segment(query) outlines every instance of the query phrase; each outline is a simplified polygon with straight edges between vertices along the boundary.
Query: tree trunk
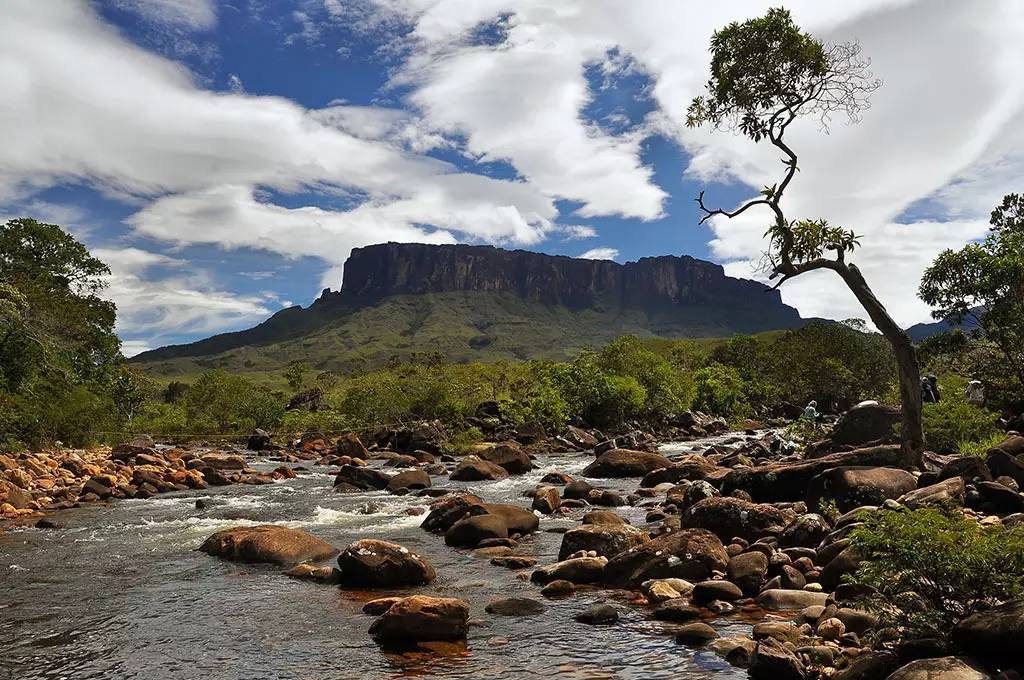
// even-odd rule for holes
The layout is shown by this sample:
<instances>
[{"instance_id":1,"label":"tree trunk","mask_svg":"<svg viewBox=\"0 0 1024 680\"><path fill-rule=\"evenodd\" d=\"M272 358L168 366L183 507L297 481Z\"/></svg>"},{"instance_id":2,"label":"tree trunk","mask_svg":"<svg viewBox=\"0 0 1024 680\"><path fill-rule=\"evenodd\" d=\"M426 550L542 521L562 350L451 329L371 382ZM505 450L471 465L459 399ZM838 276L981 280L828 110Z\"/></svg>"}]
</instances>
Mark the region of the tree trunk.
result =
<instances>
[{"instance_id":1,"label":"tree trunk","mask_svg":"<svg viewBox=\"0 0 1024 680\"><path fill-rule=\"evenodd\" d=\"M920 370L915 347L907 334L891 317L883 305L875 296L856 266L840 264L836 270L867 312L871 320L891 345L897 364L899 376L899 389L902 407L901 440L906 463L910 467L920 467L924 450L923 417Z\"/></svg>"}]
</instances>

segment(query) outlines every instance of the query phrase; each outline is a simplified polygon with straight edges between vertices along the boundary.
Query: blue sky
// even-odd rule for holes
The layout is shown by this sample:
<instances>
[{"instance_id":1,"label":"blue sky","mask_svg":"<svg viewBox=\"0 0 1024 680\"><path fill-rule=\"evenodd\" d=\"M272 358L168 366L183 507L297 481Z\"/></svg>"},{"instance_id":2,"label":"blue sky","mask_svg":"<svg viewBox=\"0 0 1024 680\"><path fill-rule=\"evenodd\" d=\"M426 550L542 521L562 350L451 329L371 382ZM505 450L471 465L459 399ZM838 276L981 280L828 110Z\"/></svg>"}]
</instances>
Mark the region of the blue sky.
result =
<instances>
[{"instance_id":1,"label":"blue sky","mask_svg":"<svg viewBox=\"0 0 1024 680\"><path fill-rule=\"evenodd\" d=\"M732 135L688 130L681 124L686 104L706 79L708 37L725 22L761 14L770 4L752 0L710 10L702 3L511 0L52 0L10 0L0 10L0 213L4 217L27 215L67 226L113 268L109 295L118 303L126 353L253 325L283 306L310 303L324 286L339 287L343 261L352 247L388 240L485 243L573 256L609 257L621 262L650 255L687 254L722 262L733 276L757 277L764 215L699 227L693 198L703 187L717 204L733 206L778 174L774 155ZM790 212L841 222L864 235L863 270L900 321L909 324L928 317L914 293L921 271L937 252L981 236L989 209L1024 170L1024 86L1013 76L1024 62L1020 3L872 0L833 5L806 0L789 4L799 22L829 41L859 40L885 84L859 125L838 124L825 136L810 121L794 132L803 171L792 189ZM783 297L807 316L855 317L859 309L836 280L814 275L787 285Z\"/></svg>"}]
</instances>

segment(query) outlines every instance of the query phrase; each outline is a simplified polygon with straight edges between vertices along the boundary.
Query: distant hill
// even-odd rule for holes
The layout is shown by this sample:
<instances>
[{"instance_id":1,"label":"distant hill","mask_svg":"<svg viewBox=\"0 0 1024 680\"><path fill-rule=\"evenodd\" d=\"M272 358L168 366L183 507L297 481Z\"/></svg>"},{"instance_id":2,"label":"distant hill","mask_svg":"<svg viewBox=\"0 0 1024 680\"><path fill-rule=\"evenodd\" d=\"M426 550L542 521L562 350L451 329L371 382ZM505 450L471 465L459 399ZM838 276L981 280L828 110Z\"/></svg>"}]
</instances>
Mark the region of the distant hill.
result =
<instances>
[{"instance_id":1,"label":"distant hill","mask_svg":"<svg viewBox=\"0 0 1024 680\"><path fill-rule=\"evenodd\" d=\"M488 246L401 244L389 243L354 249L346 264L340 293L327 290L308 308L294 307L280 311L253 329L219 335L189 344L164 347L135 356L131 361L157 376L181 376L216 367L245 371L278 370L300 360L322 371L379 365L395 355L405 356L414 352L439 351L452 361L569 357L585 346L600 346L627 332L647 337L716 337L798 327L804 324L796 309L783 304L780 294L755 281L727 277L720 265L686 256L649 257L625 264L500 249Z\"/></svg>"},{"instance_id":2,"label":"distant hill","mask_svg":"<svg viewBox=\"0 0 1024 680\"><path fill-rule=\"evenodd\" d=\"M967 318L961 323L956 323L949 319L928 323L921 323L910 327L906 330L912 341L916 343L938 334L952 330L957 328L966 331L972 330L978 326L972 318ZM983 308L977 308L971 311L980 312Z\"/></svg>"}]
</instances>

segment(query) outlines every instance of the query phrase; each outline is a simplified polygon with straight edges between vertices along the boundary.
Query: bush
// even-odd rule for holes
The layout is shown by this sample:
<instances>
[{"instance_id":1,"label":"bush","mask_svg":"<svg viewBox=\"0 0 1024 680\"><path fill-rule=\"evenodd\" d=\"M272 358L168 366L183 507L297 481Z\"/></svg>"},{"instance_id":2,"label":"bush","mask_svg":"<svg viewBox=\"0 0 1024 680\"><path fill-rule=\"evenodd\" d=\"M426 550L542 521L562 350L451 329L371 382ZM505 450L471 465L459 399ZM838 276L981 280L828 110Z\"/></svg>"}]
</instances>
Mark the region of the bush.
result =
<instances>
[{"instance_id":1,"label":"bush","mask_svg":"<svg viewBox=\"0 0 1024 680\"><path fill-rule=\"evenodd\" d=\"M959 513L947 514L935 509L920 509L915 511L877 512L866 517L864 523L853 532L851 545L864 559L850 581L869 590L861 605L879 616L883 626L895 628L905 638L945 637L956 623L982 608L1024 594L1024 527L983 526Z\"/></svg>"},{"instance_id":2,"label":"bush","mask_svg":"<svg viewBox=\"0 0 1024 680\"><path fill-rule=\"evenodd\" d=\"M985 409L967 402L963 395L967 381L957 376L944 376L940 383L942 398L938 403L924 403L923 418L926 441L930 449L937 451L949 451L965 453L975 449L978 444L991 440L1001 433L997 425L998 415Z\"/></svg>"},{"instance_id":3,"label":"bush","mask_svg":"<svg viewBox=\"0 0 1024 680\"><path fill-rule=\"evenodd\" d=\"M716 363L699 370L694 373L695 395L693 405L698 410L726 417L737 415L746 410L747 404L744 397L744 382L738 371L734 368Z\"/></svg>"}]
</instances>

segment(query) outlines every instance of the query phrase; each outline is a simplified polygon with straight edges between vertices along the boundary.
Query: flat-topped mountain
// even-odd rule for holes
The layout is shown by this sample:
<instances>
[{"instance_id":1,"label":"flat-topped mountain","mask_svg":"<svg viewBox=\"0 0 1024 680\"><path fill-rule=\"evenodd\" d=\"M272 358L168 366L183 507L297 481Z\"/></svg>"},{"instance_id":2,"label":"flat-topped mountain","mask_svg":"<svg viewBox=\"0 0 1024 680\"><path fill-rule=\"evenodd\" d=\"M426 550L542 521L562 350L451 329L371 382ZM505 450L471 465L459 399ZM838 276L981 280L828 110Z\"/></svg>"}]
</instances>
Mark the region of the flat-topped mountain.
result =
<instances>
[{"instance_id":1,"label":"flat-topped mountain","mask_svg":"<svg viewBox=\"0 0 1024 680\"><path fill-rule=\"evenodd\" d=\"M440 351L452 360L486 360L499 358L568 357L584 346L599 346L625 333L670 337L712 337L796 327L804 323L796 310L782 303L780 295L758 282L726 276L720 265L686 256L649 257L623 264L605 260L589 260L484 246L387 243L354 249L345 265L341 291L327 290L308 308L294 307L280 311L253 329L218 335L195 343L165 347L141 354L132 360L159 374L176 375L217 367L251 370L278 369L300 360L323 370L371 365L418 351Z\"/></svg>"}]
</instances>

